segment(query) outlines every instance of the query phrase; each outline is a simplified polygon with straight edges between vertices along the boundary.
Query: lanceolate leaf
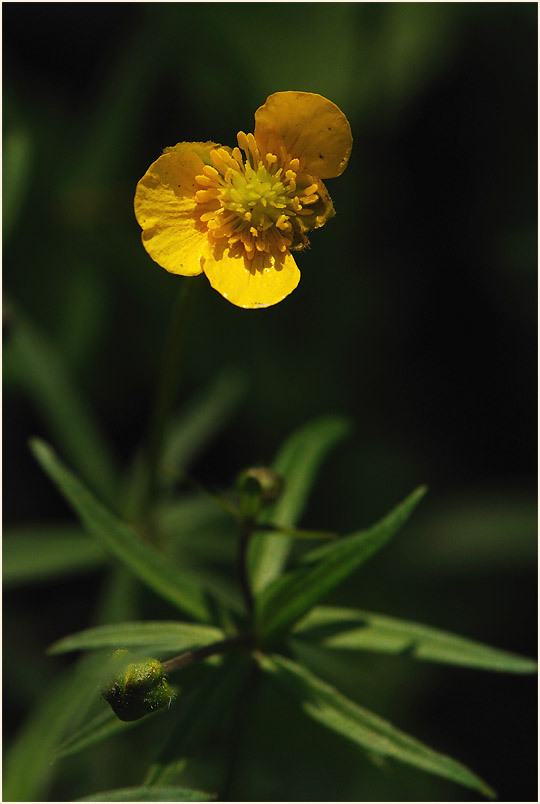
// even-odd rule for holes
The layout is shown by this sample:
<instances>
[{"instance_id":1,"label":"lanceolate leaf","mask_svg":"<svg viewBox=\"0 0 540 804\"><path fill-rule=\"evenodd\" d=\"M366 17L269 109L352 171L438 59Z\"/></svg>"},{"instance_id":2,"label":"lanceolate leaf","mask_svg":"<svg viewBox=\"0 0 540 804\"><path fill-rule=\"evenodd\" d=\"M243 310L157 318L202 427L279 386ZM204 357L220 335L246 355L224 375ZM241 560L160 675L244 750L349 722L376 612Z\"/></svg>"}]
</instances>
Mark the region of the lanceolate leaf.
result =
<instances>
[{"instance_id":1,"label":"lanceolate leaf","mask_svg":"<svg viewBox=\"0 0 540 804\"><path fill-rule=\"evenodd\" d=\"M117 648L146 647L158 650L182 651L190 648L210 644L225 638L221 629L196 624L173 622L130 622L110 624L88 629L61 639L49 648L49 653L62 653L77 650L106 648L105 647Z\"/></svg>"},{"instance_id":2,"label":"lanceolate leaf","mask_svg":"<svg viewBox=\"0 0 540 804\"><path fill-rule=\"evenodd\" d=\"M41 698L24 723L6 755L3 766L3 801L28 801L43 800L53 772L53 762L55 749L70 728L76 728L97 696L97 688L111 675L111 662L101 659L97 663L94 654L84 657L75 670L71 670L43 689Z\"/></svg>"},{"instance_id":3,"label":"lanceolate leaf","mask_svg":"<svg viewBox=\"0 0 540 804\"><path fill-rule=\"evenodd\" d=\"M43 691L42 698L23 724L6 754L3 765L3 801L29 801L42 800L53 772L52 757L55 745L62 739L75 715L83 704L88 691L78 687L71 672L57 680Z\"/></svg>"},{"instance_id":4,"label":"lanceolate leaf","mask_svg":"<svg viewBox=\"0 0 540 804\"><path fill-rule=\"evenodd\" d=\"M368 530L351 535L313 551L306 556L305 566L286 574L272 583L256 600L256 627L259 635L266 643L275 640L303 616L330 591L351 574L378 549L388 542L406 521L424 494L426 490L422 487L414 492L385 518Z\"/></svg>"},{"instance_id":5,"label":"lanceolate leaf","mask_svg":"<svg viewBox=\"0 0 540 804\"><path fill-rule=\"evenodd\" d=\"M203 595L198 585L190 579L187 573L144 541L130 526L118 519L105 508L63 464L48 445L35 438L30 444L35 456L45 471L56 484L79 516L83 524L92 536L125 565L143 582L164 598L195 618L204 620L209 618L208 608Z\"/></svg>"},{"instance_id":6,"label":"lanceolate leaf","mask_svg":"<svg viewBox=\"0 0 540 804\"><path fill-rule=\"evenodd\" d=\"M211 800L214 796L203 792L175 786L142 786L138 787L107 791L82 798L76 800L86 802L186 802L207 801Z\"/></svg>"},{"instance_id":7,"label":"lanceolate leaf","mask_svg":"<svg viewBox=\"0 0 540 804\"><path fill-rule=\"evenodd\" d=\"M272 468L285 480L283 492L277 502L266 510L261 518L263 524L273 523L282 526L291 526L297 523L303 511L321 465L329 451L347 435L351 427L345 418L334 416L329 416L311 422L291 435L279 451ZM253 538L249 556L250 572L255 593L265 588L281 573L291 550L291 543L278 534L260 533Z\"/></svg>"},{"instance_id":8,"label":"lanceolate leaf","mask_svg":"<svg viewBox=\"0 0 540 804\"><path fill-rule=\"evenodd\" d=\"M260 656L259 661L264 669L300 706L307 715L372 754L388 757L414 766L424 771L438 775L477 791L489 797L494 797L493 791L477 776L460 763L431 749L396 728L390 723L345 697L330 685L320 680L303 667L281 656Z\"/></svg>"},{"instance_id":9,"label":"lanceolate leaf","mask_svg":"<svg viewBox=\"0 0 540 804\"><path fill-rule=\"evenodd\" d=\"M69 376L60 356L44 336L20 312L16 310L14 330L9 346L13 354L20 381L31 397L45 422L86 484L109 504L113 504L116 494L117 474L109 448L91 414Z\"/></svg>"},{"instance_id":10,"label":"lanceolate leaf","mask_svg":"<svg viewBox=\"0 0 540 804\"><path fill-rule=\"evenodd\" d=\"M12 586L36 582L72 574L91 571L105 562L106 558L105 551L78 526L43 526L30 528L20 528L4 531L3 538L2 573L4 585Z\"/></svg>"},{"instance_id":11,"label":"lanceolate leaf","mask_svg":"<svg viewBox=\"0 0 540 804\"><path fill-rule=\"evenodd\" d=\"M333 607L316 607L295 629L295 636L315 641L322 647L346 650L364 650L396 654L405 653L415 658L488 670L521 673L537 672L537 664L534 660L488 646L426 626L365 611Z\"/></svg>"},{"instance_id":12,"label":"lanceolate leaf","mask_svg":"<svg viewBox=\"0 0 540 804\"><path fill-rule=\"evenodd\" d=\"M162 710L135 721L121 721L108 706L106 708L59 745L54 754L54 760L58 760L78 753L113 736L118 733L144 723L155 714L160 714Z\"/></svg>"}]
</instances>

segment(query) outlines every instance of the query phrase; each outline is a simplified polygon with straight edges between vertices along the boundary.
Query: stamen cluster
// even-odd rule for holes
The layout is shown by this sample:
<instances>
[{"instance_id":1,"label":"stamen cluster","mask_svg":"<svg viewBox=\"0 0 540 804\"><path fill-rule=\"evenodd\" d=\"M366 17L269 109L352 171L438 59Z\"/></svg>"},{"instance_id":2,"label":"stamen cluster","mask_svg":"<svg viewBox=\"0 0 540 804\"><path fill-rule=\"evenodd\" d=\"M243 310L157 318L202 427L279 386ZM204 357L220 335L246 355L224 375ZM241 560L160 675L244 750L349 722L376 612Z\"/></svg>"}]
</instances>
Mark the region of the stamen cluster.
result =
<instances>
[{"instance_id":1,"label":"stamen cluster","mask_svg":"<svg viewBox=\"0 0 540 804\"><path fill-rule=\"evenodd\" d=\"M298 185L307 181L300 174L300 159L290 157L282 146L279 154L260 154L253 134L238 133L238 146L230 151L222 147L210 151L211 165L204 165L203 172L194 179L201 188L195 194L199 219L205 225L211 238L226 238L229 247L242 250L250 261L258 254L267 253L277 257L304 240L302 233L311 227L299 219L314 214L308 207L318 201L317 184L310 183L303 187Z\"/></svg>"}]
</instances>

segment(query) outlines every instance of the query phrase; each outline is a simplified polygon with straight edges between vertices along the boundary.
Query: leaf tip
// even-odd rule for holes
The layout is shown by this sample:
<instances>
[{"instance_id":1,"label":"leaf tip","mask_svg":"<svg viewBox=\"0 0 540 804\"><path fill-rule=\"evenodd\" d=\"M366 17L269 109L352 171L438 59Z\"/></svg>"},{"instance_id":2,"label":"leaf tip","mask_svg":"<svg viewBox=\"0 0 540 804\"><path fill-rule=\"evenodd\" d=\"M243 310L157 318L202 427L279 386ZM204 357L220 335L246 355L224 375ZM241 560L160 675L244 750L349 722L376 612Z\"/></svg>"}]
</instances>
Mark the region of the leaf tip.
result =
<instances>
[{"instance_id":1,"label":"leaf tip","mask_svg":"<svg viewBox=\"0 0 540 804\"><path fill-rule=\"evenodd\" d=\"M35 458L40 462L54 455L53 449L45 441L38 437L31 437L28 442L29 447Z\"/></svg>"},{"instance_id":2,"label":"leaf tip","mask_svg":"<svg viewBox=\"0 0 540 804\"><path fill-rule=\"evenodd\" d=\"M481 791L486 797L487 798L491 800L497 800L498 796L495 790L485 783L483 783L481 789Z\"/></svg>"}]
</instances>

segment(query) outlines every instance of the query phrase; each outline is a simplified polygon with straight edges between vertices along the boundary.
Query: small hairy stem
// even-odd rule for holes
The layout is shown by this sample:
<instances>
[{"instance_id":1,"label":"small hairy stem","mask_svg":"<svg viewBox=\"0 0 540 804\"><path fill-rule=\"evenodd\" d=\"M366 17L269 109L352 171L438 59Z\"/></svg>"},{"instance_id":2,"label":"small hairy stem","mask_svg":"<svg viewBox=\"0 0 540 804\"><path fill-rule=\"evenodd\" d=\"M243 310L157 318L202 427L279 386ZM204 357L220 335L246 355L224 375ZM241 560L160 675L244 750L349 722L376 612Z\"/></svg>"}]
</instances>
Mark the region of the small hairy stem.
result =
<instances>
[{"instance_id":1,"label":"small hairy stem","mask_svg":"<svg viewBox=\"0 0 540 804\"><path fill-rule=\"evenodd\" d=\"M210 656L220 654L237 647L248 647L252 641L251 635L240 635L238 636L229 638L222 641L191 650L163 662L163 669L166 674L181 669Z\"/></svg>"}]
</instances>

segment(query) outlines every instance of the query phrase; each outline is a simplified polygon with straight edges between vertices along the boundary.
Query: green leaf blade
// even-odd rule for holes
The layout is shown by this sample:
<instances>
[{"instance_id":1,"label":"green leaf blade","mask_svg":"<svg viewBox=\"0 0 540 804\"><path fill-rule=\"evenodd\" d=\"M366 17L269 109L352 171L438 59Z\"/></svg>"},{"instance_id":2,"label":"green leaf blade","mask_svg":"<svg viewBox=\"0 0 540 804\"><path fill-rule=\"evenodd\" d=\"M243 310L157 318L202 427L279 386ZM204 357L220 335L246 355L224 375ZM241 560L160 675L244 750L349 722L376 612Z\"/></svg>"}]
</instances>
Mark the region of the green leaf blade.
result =
<instances>
[{"instance_id":1,"label":"green leaf blade","mask_svg":"<svg viewBox=\"0 0 540 804\"><path fill-rule=\"evenodd\" d=\"M199 620L207 620L209 616L208 606L198 585L180 568L144 541L130 526L118 519L105 508L63 464L49 446L39 439L34 439L31 443L32 452L48 476L53 480L80 518L84 526L96 540L134 573L141 581L181 610Z\"/></svg>"},{"instance_id":2,"label":"green leaf blade","mask_svg":"<svg viewBox=\"0 0 540 804\"><path fill-rule=\"evenodd\" d=\"M86 690L82 694L75 686L72 674L68 673L48 686L39 702L26 719L5 755L3 766L3 801L30 801L41 800L47 789L53 773L52 758L55 746L63 737L71 721L83 703Z\"/></svg>"},{"instance_id":3,"label":"green leaf blade","mask_svg":"<svg viewBox=\"0 0 540 804\"><path fill-rule=\"evenodd\" d=\"M108 624L91 628L63 638L52 645L47 652L57 654L79 650L89 650L105 648L121 648L143 647L180 652L189 648L207 645L225 638L224 632L217 628L189 623L150 621L152 622L131 622Z\"/></svg>"},{"instance_id":4,"label":"green leaf blade","mask_svg":"<svg viewBox=\"0 0 540 804\"><path fill-rule=\"evenodd\" d=\"M382 520L371 528L343 538L312 551L303 558L305 566L286 574L272 583L256 600L255 614L257 632L264 642L271 643L281 636L327 594L354 571L376 551L385 545L405 523L425 493L425 488L421 487L416 490Z\"/></svg>"},{"instance_id":5,"label":"green leaf blade","mask_svg":"<svg viewBox=\"0 0 540 804\"><path fill-rule=\"evenodd\" d=\"M284 489L279 499L265 511L261 519L262 524L272 523L282 526L292 526L297 523L304 509L321 465L329 452L349 434L351 428L349 423L345 418L337 416L327 416L313 421L293 433L284 444L278 453L271 467L285 480ZM280 575L287 561L291 548L290 543L278 535L266 533L256 533L252 540L249 557L249 565L254 593L261 591Z\"/></svg>"},{"instance_id":6,"label":"green leaf blade","mask_svg":"<svg viewBox=\"0 0 540 804\"><path fill-rule=\"evenodd\" d=\"M7 346L7 354L16 368L17 380L29 395L43 419L86 484L110 505L115 503L118 476L112 453L84 400L73 382L61 357L52 344L19 310L15 310L14 331Z\"/></svg>"},{"instance_id":7,"label":"green leaf blade","mask_svg":"<svg viewBox=\"0 0 540 804\"><path fill-rule=\"evenodd\" d=\"M91 571L105 563L106 555L104 550L84 533L82 529L76 526L57 525L28 528L16 528L4 531L3 537L2 566L2 574L5 587L11 587L49 580L69 575Z\"/></svg>"},{"instance_id":8,"label":"green leaf blade","mask_svg":"<svg viewBox=\"0 0 540 804\"><path fill-rule=\"evenodd\" d=\"M54 761L59 760L76 754L104 741L118 733L137 726L146 721L146 718L133 721L121 721L109 707L101 712L62 742L54 752Z\"/></svg>"},{"instance_id":9,"label":"green leaf blade","mask_svg":"<svg viewBox=\"0 0 540 804\"><path fill-rule=\"evenodd\" d=\"M315 641L323 647L341 650L363 650L395 654L405 653L417 659L501 672L520 673L532 673L537 671L537 663L533 660L431 627L370 612L336 607L317 607L295 627L295 636Z\"/></svg>"},{"instance_id":10,"label":"green leaf blade","mask_svg":"<svg viewBox=\"0 0 540 804\"><path fill-rule=\"evenodd\" d=\"M78 799L76 801L89 802L185 802L208 801L212 800L213 796L207 793L176 786L138 786L140 787L126 788L107 791Z\"/></svg>"},{"instance_id":11,"label":"green leaf blade","mask_svg":"<svg viewBox=\"0 0 540 804\"><path fill-rule=\"evenodd\" d=\"M335 688L319 679L303 667L281 656L273 655L258 658L262 667L300 706L307 715L331 730L339 734L370 753L391 758L416 767L421 770L437 775L477 791L490 798L494 798L495 794L484 781L459 762L428 747L398 729L388 722L342 695Z\"/></svg>"}]
</instances>

